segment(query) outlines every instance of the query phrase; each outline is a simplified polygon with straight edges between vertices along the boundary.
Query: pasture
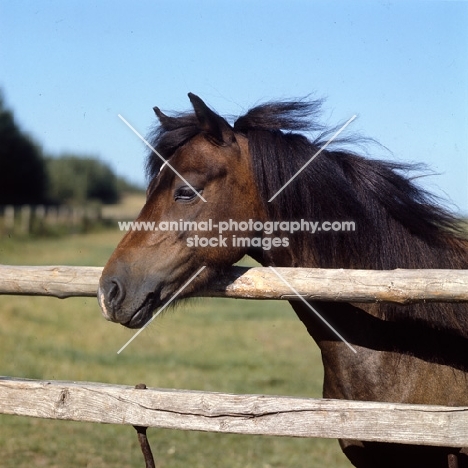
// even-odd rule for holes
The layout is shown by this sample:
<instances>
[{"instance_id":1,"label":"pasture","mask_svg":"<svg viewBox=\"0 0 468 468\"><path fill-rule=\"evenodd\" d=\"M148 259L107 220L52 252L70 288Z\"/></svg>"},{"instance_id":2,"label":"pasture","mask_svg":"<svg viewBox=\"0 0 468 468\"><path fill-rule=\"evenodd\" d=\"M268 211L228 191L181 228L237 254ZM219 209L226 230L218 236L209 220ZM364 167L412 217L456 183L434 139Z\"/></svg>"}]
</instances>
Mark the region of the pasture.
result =
<instances>
[{"instance_id":1,"label":"pasture","mask_svg":"<svg viewBox=\"0 0 468 468\"><path fill-rule=\"evenodd\" d=\"M147 386L211 391L321 397L322 368L318 349L288 304L283 302L218 299L194 299L161 316L118 356L117 351L135 332L103 320L96 300L86 298L73 298L62 300L56 298L0 296L0 374L25 378L92 381L131 385L144 382ZM0 448L3 467L43 466L94 467L144 466L135 431L131 427L43 420L0 415ZM334 440L281 438L148 429L148 434L158 467L317 467L322 466L351 467ZM0 243L0 263L25 264L103 265L121 237L121 232L109 231L65 238L18 242L4 238Z\"/></svg>"}]
</instances>

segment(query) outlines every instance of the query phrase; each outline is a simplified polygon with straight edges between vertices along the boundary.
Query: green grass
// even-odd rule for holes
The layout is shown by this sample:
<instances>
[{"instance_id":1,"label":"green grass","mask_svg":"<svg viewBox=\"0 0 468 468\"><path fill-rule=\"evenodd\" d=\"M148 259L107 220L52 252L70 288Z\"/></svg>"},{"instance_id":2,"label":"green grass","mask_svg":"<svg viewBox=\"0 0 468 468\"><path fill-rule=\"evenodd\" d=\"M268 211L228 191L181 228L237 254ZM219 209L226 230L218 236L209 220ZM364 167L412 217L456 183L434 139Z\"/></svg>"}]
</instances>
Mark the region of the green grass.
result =
<instances>
[{"instance_id":1,"label":"green grass","mask_svg":"<svg viewBox=\"0 0 468 468\"><path fill-rule=\"evenodd\" d=\"M131 385L144 382L147 386L213 391L320 397L323 376L319 351L286 302L217 299L193 299L160 317L118 356L116 351L135 333L102 318L96 300L88 298L59 299L38 297L0 296L0 374L26 378L92 381ZM46 420L0 415L0 450L2 467L140 467L144 465L134 429L129 426L106 425ZM305 439L236 435L149 429L148 435L159 468L214 467L242 468L255 467L351 467L334 440ZM67 238L17 241L10 239L0 239L0 262L12 264L36 264L103 265L122 235L110 231Z\"/></svg>"}]
</instances>

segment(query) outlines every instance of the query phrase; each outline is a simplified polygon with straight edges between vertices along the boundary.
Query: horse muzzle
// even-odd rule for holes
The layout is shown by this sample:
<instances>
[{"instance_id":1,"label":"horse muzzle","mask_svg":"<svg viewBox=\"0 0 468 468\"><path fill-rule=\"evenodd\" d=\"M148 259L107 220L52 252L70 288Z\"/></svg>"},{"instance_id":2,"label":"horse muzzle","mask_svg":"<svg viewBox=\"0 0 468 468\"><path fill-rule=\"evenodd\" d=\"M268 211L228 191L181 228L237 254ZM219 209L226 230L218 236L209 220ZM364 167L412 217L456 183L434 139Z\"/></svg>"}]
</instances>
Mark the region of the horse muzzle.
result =
<instances>
[{"instance_id":1,"label":"horse muzzle","mask_svg":"<svg viewBox=\"0 0 468 468\"><path fill-rule=\"evenodd\" d=\"M160 296L148 287L141 290L136 294L128 294L126 289L122 283L118 278L114 277L109 278L101 277L97 295L98 302L105 319L114 322L119 323L129 328L142 328L151 318L153 312L158 305Z\"/></svg>"}]
</instances>

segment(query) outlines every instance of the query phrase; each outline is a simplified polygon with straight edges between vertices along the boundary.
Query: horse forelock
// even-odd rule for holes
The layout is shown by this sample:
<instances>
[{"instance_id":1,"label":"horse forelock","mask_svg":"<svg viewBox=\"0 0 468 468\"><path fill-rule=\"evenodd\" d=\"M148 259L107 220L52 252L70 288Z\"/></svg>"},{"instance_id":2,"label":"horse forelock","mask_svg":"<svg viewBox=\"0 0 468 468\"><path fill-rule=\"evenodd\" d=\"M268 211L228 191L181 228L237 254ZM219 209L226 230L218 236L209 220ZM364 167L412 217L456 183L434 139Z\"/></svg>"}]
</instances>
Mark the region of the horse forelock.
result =
<instances>
[{"instance_id":1,"label":"horse forelock","mask_svg":"<svg viewBox=\"0 0 468 468\"><path fill-rule=\"evenodd\" d=\"M177 150L180 147L197 135L201 133L198 120L194 112L188 113L180 113L173 117L166 119L166 121L155 128L149 135L148 140L151 146L158 154L151 150L148 155L146 161L146 172L147 176L150 181L158 175L163 165Z\"/></svg>"}]
</instances>

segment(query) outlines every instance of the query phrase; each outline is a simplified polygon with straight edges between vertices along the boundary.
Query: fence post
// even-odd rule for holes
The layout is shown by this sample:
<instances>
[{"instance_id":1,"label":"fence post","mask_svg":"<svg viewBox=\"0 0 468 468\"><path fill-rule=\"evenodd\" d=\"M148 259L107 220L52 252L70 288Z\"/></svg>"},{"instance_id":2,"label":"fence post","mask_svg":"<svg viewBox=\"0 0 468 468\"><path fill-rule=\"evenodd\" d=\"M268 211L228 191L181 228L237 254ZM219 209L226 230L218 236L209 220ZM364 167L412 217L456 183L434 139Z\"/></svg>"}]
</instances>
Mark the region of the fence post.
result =
<instances>
[{"instance_id":1,"label":"fence post","mask_svg":"<svg viewBox=\"0 0 468 468\"><path fill-rule=\"evenodd\" d=\"M12 233L14 229L15 219L15 211L14 206L10 205L6 205L4 209L4 227L7 234Z\"/></svg>"}]
</instances>

